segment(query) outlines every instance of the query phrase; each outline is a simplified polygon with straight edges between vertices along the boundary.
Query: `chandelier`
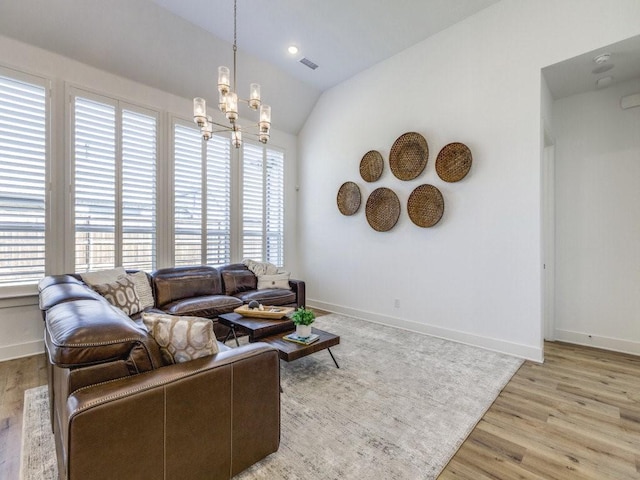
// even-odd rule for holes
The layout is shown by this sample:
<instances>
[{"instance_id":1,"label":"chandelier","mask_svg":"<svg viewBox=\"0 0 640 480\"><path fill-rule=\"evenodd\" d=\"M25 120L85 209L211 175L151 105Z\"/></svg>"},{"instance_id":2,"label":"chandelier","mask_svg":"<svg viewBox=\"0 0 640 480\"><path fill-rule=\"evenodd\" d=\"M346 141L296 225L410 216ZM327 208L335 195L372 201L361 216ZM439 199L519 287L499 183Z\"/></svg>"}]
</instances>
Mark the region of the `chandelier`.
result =
<instances>
[{"instance_id":1,"label":"chandelier","mask_svg":"<svg viewBox=\"0 0 640 480\"><path fill-rule=\"evenodd\" d=\"M217 85L219 94L218 107L225 115L230 124L226 125L214 122L212 116L207 114L205 99L198 97L194 98L194 121L200 127L202 135L205 141L209 140L214 133L230 131L233 144L237 149L242 145L242 132L257 137L261 143L267 143L270 135L271 113L271 107L261 103L260 85L252 82L249 87L249 100L239 99L236 90L236 75L237 29L236 25L237 13L237 0L234 0L234 32L233 55L233 89L231 89L229 68L225 66L218 66L218 81ZM244 102L254 111L259 110L259 120L257 124L250 127L242 127L237 123L238 115L238 102ZM252 133L249 128L258 130Z\"/></svg>"}]
</instances>

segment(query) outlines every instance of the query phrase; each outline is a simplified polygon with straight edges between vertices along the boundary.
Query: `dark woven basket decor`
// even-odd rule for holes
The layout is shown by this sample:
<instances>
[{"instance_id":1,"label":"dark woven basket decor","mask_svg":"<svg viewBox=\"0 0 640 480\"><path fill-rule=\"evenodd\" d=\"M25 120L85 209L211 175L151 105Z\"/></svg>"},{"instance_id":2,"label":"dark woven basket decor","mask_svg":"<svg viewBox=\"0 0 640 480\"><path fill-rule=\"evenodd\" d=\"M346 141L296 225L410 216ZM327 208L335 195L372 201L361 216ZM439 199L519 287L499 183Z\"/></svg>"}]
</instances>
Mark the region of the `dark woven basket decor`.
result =
<instances>
[{"instance_id":1,"label":"dark woven basket decor","mask_svg":"<svg viewBox=\"0 0 640 480\"><path fill-rule=\"evenodd\" d=\"M400 136L394 143L391 149L389 159L391 171L398 179L407 181L415 179L423 171L427 164L429 151L427 141L421 134L414 132L409 132Z\"/></svg>"},{"instance_id":2,"label":"dark woven basket decor","mask_svg":"<svg viewBox=\"0 0 640 480\"><path fill-rule=\"evenodd\" d=\"M447 182L456 182L461 180L466 176L470 169L472 164L472 155L470 149L462 143L455 142L447 145L440 151L436 159L436 170L440 178Z\"/></svg>"},{"instance_id":3,"label":"dark woven basket decor","mask_svg":"<svg viewBox=\"0 0 640 480\"><path fill-rule=\"evenodd\" d=\"M353 182L345 182L339 189L337 197L337 204L340 211L343 215L349 216L355 214L358 210L361 204L361 194L358 185Z\"/></svg>"},{"instance_id":4,"label":"dark woven basket decor","mask_svg":"<svg viewBox=\"0 0 640 480\"><path fill-rule=\"evenodd\" d=\"M408 214L413 223L420 227L431 227L438 223L444 212L444 200L440 191L433 185L424 184L419 186L410 194L407 205Z\"/></svg>"},{"instance_id":5,"label":"dark woven basket decor","mask_svg":"<svg viewBox=\"0 0 640 480\"><path fill-rule=\"evenodd\" d=\"M367 221L373 229L380 232L384 232L392 229L397 222L400 214L400 203L396 194L389 188L382 187L375 190L371 193L366 203L366 213Z\"/></svg>"},{"instance_id":6,"label":"dark woven basket decor","mask_svg":"<svg viewBox=\"0 0 640 480\"><path fill-rule=\"evenodd\" d=\"M367 182L374 182L379 179L383 171L384 162L381 153L375 150L371 150L365 154L361 160L359 169L361 177Z\"/></svg>"}]
</instances>

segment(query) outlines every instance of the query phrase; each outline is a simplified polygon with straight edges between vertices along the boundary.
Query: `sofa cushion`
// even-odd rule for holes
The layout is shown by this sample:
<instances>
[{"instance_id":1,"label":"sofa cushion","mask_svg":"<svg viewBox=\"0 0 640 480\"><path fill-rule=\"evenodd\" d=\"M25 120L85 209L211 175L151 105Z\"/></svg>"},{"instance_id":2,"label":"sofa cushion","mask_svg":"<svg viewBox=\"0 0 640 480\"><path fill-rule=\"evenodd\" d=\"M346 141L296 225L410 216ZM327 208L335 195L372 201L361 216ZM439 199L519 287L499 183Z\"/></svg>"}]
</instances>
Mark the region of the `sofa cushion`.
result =
<instances>
[{"instance_id":1,"label":"sofa cushion","mask_svg":"<svg viewBox=\"0 0 640 480\"><path fill-rule=\"evenodd\" d=\"M83 282L91 286L100 284L104 284L113 282L119 278L126 276L126 272L124 267L117 267L112 269L90 272L80 273L80 278L81 276Z\"/></svg>"},{"instance_id":2,"label":"sofa cushion","mask_svg":"<svg viewBox=\"0 0 640 480\"><path fill-rule=\"evenodd\" d=\"M279 306L283 305L296 304L296 295L292 290L276 289L267 289L263 290L256 290L244 292L234 295L244 303L248 303L253 300L255 300L265 305L272 306Z\"/></svg>"},{"instance_id":3,"label":"sofa cushion","mask_svg":"<svg viewBox=\"0 0 640 480\"><path fill-rule=\"evenodd\" d=\"M121 310L128 316L134 315L142 310L140 300L133 281L127 276L108 283L102 284L97 284L92 287L113 305Z\"/></svg>"},{"instance_id":4,"label":"sofa cushion","mask_svg":"<svg viewBox=\"0 0 640 480\"><path fill-rule=\"evenodd\" d=\"M86 285L78 281L77 283L50 283L45 287L41 289L39 299L39 308L44 311L55 305L76 300L102 300L102 297L96 292L87 287Z\"/></svg>"},{"instance_id":5,"label":"sofa cushion","mask_svg":"<svg viewBox=\"0 0 640 480\"><path fill-rule=\"evenodd\" d=\"M127 358L132 349L138 346L145 348L148 335L146 331L142 330L122 312L105 301L87 300L76 300L55 305L47 310L45 327L47 347L51 363L64 367L87 365Z\"/></svg>"},{"instance_id":6,"label":"sofa cushion","mask_svg":"<svg viewBox=\"0 0 640 480\"><path fill-rule=\"evenodd\" d=\"M236 308L242 305L242 301L234 296L216 295L203 296L190 298L186 298L167 304L161 308L166 312L175 315L187 315L211 318L214 318L224 313L230 313Z\"/></svg>"},{"instance_id":7,"label":"sofa cushion","mask_svg":"<svg viewBox=\"0 0 640 480\"><path fill-rule=\"evenodd\" d=\"M239 270L235 271L225 271L221 272L224 288L224 293L227 295L236 295L234 294L250 290L255 290L257 287L257 278L252 272L245 270Z\"/></svg>"},{"instance_id":8,"label":"sofa cushion","mask_svg":"<svg viewBox=\"0 0 640 480\"><path fill-rule=\"evenodd\" d=\"M180 363L218 353L218 344L214 334L211 320L199 317L185 316L177 316L146 312L141 315L145 325L158 344L163 358L166 364Z\"/></svg>"},{"instance_id":9,"label":"sofa cushion","mask_svg":"<svg viewBox=\"0 0 640 480\"><path fill-rule=\"evenodd\" d=\"M154 300L151 288L147 274L143 271L139 271L128 275L129 278L133 281L135 285L135 289L138 295L140 302L140 306L141 310L154 307Z\"/></svg>"},{"instance_id":10,"label":"sofa cushion","mask_svg":"<svg viewBox=\"0 0 640 480\"><path fill-rule=\"evenodd\" d=\"M157 270L152 275L156 306L165 310L166 305L179 300L188 298L222 294L222 282L220 274L215 268L206 266L200 266L196 267L175 267Z\"/></svg>"}]
</instances>

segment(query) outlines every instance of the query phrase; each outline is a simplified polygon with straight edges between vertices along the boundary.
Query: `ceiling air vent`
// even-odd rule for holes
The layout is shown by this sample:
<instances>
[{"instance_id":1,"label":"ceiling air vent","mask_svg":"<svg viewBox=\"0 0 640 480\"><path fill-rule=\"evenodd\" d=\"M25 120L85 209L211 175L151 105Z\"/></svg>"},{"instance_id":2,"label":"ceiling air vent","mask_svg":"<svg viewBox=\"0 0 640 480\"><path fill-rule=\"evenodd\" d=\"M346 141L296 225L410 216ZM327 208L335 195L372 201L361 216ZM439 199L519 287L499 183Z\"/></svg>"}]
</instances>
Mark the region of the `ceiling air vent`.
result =
<instances>
[{"instance_id":1,"label":"ceiling air vent","mask_svg":"<svg viewBox=\"0 0 640 480\"><path fill-rule=\"evenodd\" d=\"M318 68L318 65L311 61L305 57L300 60L300 63L314 70Z\"/></svg>"}]
</instances>

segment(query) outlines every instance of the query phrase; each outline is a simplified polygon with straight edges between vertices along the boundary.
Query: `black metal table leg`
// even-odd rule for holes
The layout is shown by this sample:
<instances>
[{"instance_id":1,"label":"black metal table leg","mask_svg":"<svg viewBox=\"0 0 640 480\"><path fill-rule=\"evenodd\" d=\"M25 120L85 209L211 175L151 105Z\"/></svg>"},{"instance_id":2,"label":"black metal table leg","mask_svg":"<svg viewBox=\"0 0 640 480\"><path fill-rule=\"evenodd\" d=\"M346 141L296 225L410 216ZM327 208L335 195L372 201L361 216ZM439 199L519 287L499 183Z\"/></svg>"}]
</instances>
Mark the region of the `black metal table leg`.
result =
<instances>
[{"instance_id":1,"label":"black metal table leg","mask_svg":"<svg viewBox=\"0 0 640 480\"><path fill-rule=\"evenodd\" d=\"M235 325L231 325L229 328L229 331L225 337L225 338L222 343L225 344L229 339L232 334L235 341L237 347L239 347L239 343L235 330Z\"/></svg>"},{"instance_id":2,"label":"black metal table leg","mask_svg":"<svg viewBox=\"0 0 640 480\"><path fill-rule=\"evenodd\" d=\"M339 369L340 368L333 354L330 349L331 348L327 348L328 351L337 368Z\"/></svg>"}]
</instances>

